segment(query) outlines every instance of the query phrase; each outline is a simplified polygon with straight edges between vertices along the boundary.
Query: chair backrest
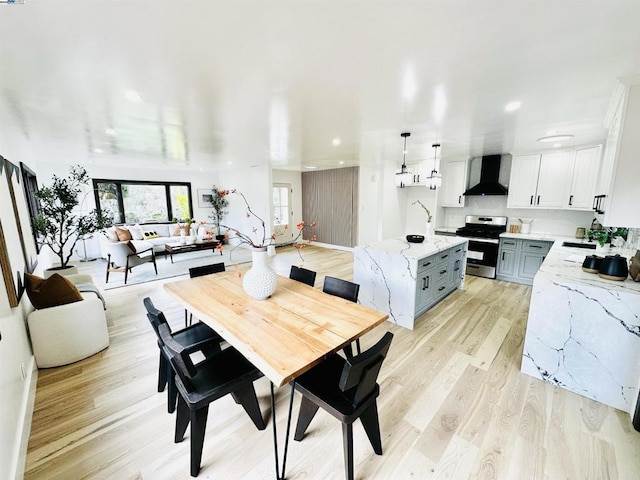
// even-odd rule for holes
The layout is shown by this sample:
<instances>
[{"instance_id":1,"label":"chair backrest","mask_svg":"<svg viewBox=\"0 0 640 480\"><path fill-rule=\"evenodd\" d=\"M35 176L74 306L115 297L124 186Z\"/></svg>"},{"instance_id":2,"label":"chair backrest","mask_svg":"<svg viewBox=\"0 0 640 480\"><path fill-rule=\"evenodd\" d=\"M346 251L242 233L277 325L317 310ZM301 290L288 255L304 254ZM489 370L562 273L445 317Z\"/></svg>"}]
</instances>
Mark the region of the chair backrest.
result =
<instances>
[{"instance_id":1,"label":"chair backrest","mask_svg":"<svg viewBox=\"0 0 640 480\"><path fill-rule=\"evenodd\" d=\"M180 379L187 391L191 392L195 389L191 379L197 374L197 370L190 357L186 348L173 339L168 323L160 324L158 328L160 338L163 344L163 348L176 374Z\"/></svg>"},{"instance_id":2,"label":"chair backrest","mask_svg":"<svg viewBox=\"0 0 640 480\"><path fill-rule=\"evenodd\" d=\"M391 332L387 332L378 342L367 350L356 356L347 359L340 378L339 387L355 407L373 392L377 384L377 379L382 363L388 352L393 335Z\"/></svg>"},{"instance_id":3,"label":"chair backrest","mask_svg":"<svg viewBox=\"0 0 640 480\"><path fill-rule=\"evenodd\" d=\"M171 335L171 331L165 316L164 313L156 308L149 297L145 297L143 300L143 303L147 312L147 316L158 338L162 344L162 340L160 336L159 329L160 325L165 325L169 328L169 332Z\"/></svg>"},{"instance_id":4,"label":"chair backrest","mask_svg":"<svg viewBox=\"0 0 640 480\"><path fill-rule=\"evenodd\" d=\"M224 272L226 271L224 262L217 263L208 265L200 266L189 268L189 274L191 278L202 276L210 274Z\"/></svg>"},{"instance_id":5,"label":"chair backrest","mask_svg":"<svg viewBox=\"0 0 640 480\"><path fill-rule=\"evenodd\" d=\"M360 285L349 281L329 276L325 276L323 287L323 292L349 300L353 302L357 302Z\"/></svg>"},{"instance_id":6,"label":"chair backrest","mask_svg":"<svg viewBox=\"0 0 640 480\"><path fill-rule=\"evenodd\" d=\"M127 259L128 255L132 253L126 242L110 242L105 245L105 250L110 257L110 261L116 266L121 267L125 266L127 263Z\"/></svg>"},{"instance_id":7,"label":"chair backrest","mask_svg":"<svg viewBox=\"0 0 640 480\"><path fill-rule=\"evenodd\" d=\"M292 265L290 271L289 278L304 283L313 287L315 282L316 272L314 271Z\"/></svg>"}]
</instances>

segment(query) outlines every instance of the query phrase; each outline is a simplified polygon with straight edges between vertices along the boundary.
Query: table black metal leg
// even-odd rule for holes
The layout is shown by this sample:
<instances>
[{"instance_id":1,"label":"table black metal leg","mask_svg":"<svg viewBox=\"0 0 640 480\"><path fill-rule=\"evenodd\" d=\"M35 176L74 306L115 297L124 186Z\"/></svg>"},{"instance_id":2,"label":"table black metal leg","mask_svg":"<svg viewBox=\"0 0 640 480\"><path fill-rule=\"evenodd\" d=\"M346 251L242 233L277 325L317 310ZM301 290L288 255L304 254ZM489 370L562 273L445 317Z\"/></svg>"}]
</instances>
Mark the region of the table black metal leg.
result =
<instances>
[{"instance_id":1,"label":"table black metal leg","mask_svg":"<svg viewBox=\"0 0 640 480\"><path fill-rule=\"evenodd\" d=\"M271 397L272 422L273 428L274 450L275 460L276 476L277 480L285 480L286 457L287 458L292 412L293 402L295 390L295 381L291 381L291 388L287 424L282 464L282 471L280 474L279 461L279 454L277 436L276 414L275 409L275 404L274 385L270 381Z\"/></svg>"}]
</instances>

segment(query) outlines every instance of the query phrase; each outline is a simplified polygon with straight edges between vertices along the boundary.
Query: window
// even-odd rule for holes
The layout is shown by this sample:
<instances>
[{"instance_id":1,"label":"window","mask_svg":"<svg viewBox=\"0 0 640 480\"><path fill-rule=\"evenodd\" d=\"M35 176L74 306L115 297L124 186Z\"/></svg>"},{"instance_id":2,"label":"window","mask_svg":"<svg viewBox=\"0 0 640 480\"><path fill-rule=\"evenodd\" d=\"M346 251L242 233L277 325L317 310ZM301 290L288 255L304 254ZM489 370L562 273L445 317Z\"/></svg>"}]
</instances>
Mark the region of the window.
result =
<instances>
[{"instance_id":1,"label":"window","mask_svg":"<svg viewBox=\"0 0 640 480\"><path fill-rule=\"evenodd\" d=\"M110 217L113 224L126 223L141 223L164 222L177 218L181 220L192 217L191 187L189 183L167 182L148 182L94 179L93 184L96 195L96 204L99 210L105 213Z\"/></svg>"},{"instance_id":2,"label":"window","mask_svg":"<svg viewBox=\"0 0 640 480\"><path fill-rule=\"evenodd\" d=\"M272 191L273 193L273 211L274 225L288 226L289 221L289 187L286 185L282 185L274 184Z\"/></svg>"}]
</instances>

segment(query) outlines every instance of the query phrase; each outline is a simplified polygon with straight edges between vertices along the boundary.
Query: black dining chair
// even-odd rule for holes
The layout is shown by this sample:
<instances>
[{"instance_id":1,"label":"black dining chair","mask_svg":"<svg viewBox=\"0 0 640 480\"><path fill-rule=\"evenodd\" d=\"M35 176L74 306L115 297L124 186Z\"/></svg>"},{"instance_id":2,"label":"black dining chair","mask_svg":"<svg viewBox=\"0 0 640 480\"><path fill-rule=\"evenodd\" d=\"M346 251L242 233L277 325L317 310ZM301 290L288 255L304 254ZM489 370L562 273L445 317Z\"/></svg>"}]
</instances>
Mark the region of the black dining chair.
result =
<instances>
[{"instance_id":1,"label":"black dining chair","mask_svg":"<svg viewBox=\"0 0 640 480\"><path fill-rule=\"evenodd\" d=\"M359 417L375 453L382 456L382 447L377 406L377 400L380 390L377 380L383 361L388 352L393 335L388 331L375 345L359 355L346 359L336 353L294 380L293 385L302 395L299 414L294 437L297 442L302 440L309 425L320 407L342 422L343 440L343 451L345 466L345 475L348 480L354 479L353 438L353 424Z\"/></svg>"},{"instance_id":2,"label":"black dining chair","mask_svg":"<svg viewBox=\"0 0 640 480\"><path fill-rule=\"evenodd\" d=\"M346 299L355 303L357 303L360 285L356 283L330 276L325 276L323 287L323 292ZM346 356L353 356L351 344L344 349ZM361 350L359 339L356 339L356 345L357 353L360 354Z\"/></svg>"},{"instance_id":3,"label":"black dining chair","mask_svg":"<svg viewBox=\"0 0 640 480\"><path fill-rule=\"evenodd\" d=\"M266 428L259 405L253 382L264 375L233 347L226 348L211 356L198 364L194 365L186 348L175 341L167 325L161 324L159 330L165 352L176 375L175 380L179 392L174 439L176 444L183 440L187 428L190 424L190 474L194 477L198 476L200 470L206 425L210 403L228 394L232 395L235 402L242 406L258 430L262 430Z\"/></svg>"},{"instance_id":4,"label":"black dining chair","mask_svg":"<svg viewBox=\"0 0 640 480\"><path fill-rule=\"evenodd\" d=\"M206 358L220 351L223 340L218 334L204 323L199 323L172 333L164 313L156 308L148 296L142 300L150 322L156 335L159 349L158 392L162 392L167 387L168 405L168 412L172 414L175 410L177 395L175 376L168 359L163 349L163 343L159 331L160 325L167 325L172 338L189 353L202 352Z\"/></svg>"},{"instance_id":5,"label":"black dining chair","mask_svg":"<svg viewBox=\"0 0 640 480\"><path fill-rule=\"evenodd\" d=\"M226 271L225 265L223 262L201 266L189 268L189 272L190 278L198 277L211 274L218 273ZM192 324L193 315L185 308L185 327Z\"/></svg>"},{"instance_id":6,"label":"black dining chair","mask_svg":"<svg viewBox=\"0 0 640 480\"><path fill-rule=\"evenodd\" d=\"M292 265L290 271L289 278L306 284L313 287L315 282L316 272L314 271Z\"/></svg>"}]
</instances>

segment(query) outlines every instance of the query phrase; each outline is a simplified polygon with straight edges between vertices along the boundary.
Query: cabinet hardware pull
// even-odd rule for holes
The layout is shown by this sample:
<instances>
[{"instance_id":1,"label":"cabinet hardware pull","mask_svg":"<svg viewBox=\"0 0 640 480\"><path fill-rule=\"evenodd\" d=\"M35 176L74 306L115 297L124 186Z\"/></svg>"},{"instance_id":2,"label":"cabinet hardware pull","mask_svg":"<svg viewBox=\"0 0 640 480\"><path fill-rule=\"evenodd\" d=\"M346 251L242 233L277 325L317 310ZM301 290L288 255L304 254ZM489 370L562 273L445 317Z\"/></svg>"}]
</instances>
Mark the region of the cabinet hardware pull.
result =
<instances>
[{"instance_id":1,"label":"cabinet hardware pull","mask_svg":"<svg viewBox=\"0 0 640 480\"><path fill-rule=\"evenodd\" d=\"M423 285L422 289L423 291L427 288L426 285L426 281L427 277L423 277Z\"/></svg>"},{"instance_id":2,"label":"cabinet hardware pull","mask_svg":"<svg viewBox=\"0 0 640 480\"><path fill-rule=\"evenodd\" d=\"M447 270L445 269L440 271L440 275L441 275L447 272Z\"/></svg>"},{"instance_id":3,"label":"cabinet hardware pull","mask_svg":"<svg viewBox=\"0 0 640 480\"><path fill-rule=\"evenodd\" d=\"M459 203L460 205L461 201L461 196L459 196L458 204Z\"/></svg>"},{"instance_id":4,"label":"cabinet hardware pull","mask_svg":"<svg viewBox=\"0 0 640 480\"><path fill-rule=\"evenodd\" d=\"M448 257L448 254L446 254L440 257L442 258L440 259L444 259Z\"/></svg>"},{"instance_id":5,"label":"cabinet hardware pull","mask_svg":"<svg viewBox=\"0 0 640 480\"><path fill-rule=\"evenodd\" d=\"M430 284L430 276L426 276L425 279L426 277L426 284L425 289L428 289Z\"/></svg>"},{"instance_id":6,"label":"cabinet hardware pull","mask_svg":"<svg viewBox=\"0 0 640 480\"><path fill-rule=\"evenodd\" d=\"M569 206L572 206L572 202L573 198L574 195L570 195L569 202Z\"/></svg>"},{"instance_id":7,"label":"cabinet hardware pull","mask_svg":"<svg viewBox=\"0 0 640 480\"><path fill-rule=\"evenodd\" d=\"M432 262L425 262L427 263L423 263L422 266L423 267L429 266L431 263Z\"/></svg>"},{"instance_id":8,"label":"cabinet hardware pull","mask_svg":"<svg viewBox=\"0 0 640 480\"><path fill-rule=\"evenodd\" d=\"M531 248L542 248L542 246L538 245L530 245Z\"/></svg>"},{"instance_id":9,"label":"cabinet hardware pull","mask_svg":"<svg viewBox=\"0 0 640 480\"><path fill-rule=\"evenodd\" d=\"M531 194L530 201L530 205L533 205L533 200L534 196L532 195Z\"/></svg>"},{"instance_id":10,"label":"cabinet hardware pull","mask_svg":"<svg viewBox=\"0 0 640 480\"><path fill-rule=\"evenodd\" d=\"M501 260L504 261L505 257L505 252L502 252L502 256Z\"/></svg>"},{"instance_id":11,"label":"cabinet hardware pull","mask_svg":"<svg viewBox=\"0 0 640 480\"><path fill-rule=\"evenodd\" d=\"M538 195L537 198L537 203L535 204L539 205L540 203L540 195Z\"/></svg>"},{"instance_id":12,"label":"cabinet hardware pull","mask_svg":"<svg viewBox=\"0 0 640 480\"><path fill-rule=\"evenodd\" d=\"M441 291L445 289L445 286L441 286L438 290L439 291Z\"/></svg>"}]
</instances>

